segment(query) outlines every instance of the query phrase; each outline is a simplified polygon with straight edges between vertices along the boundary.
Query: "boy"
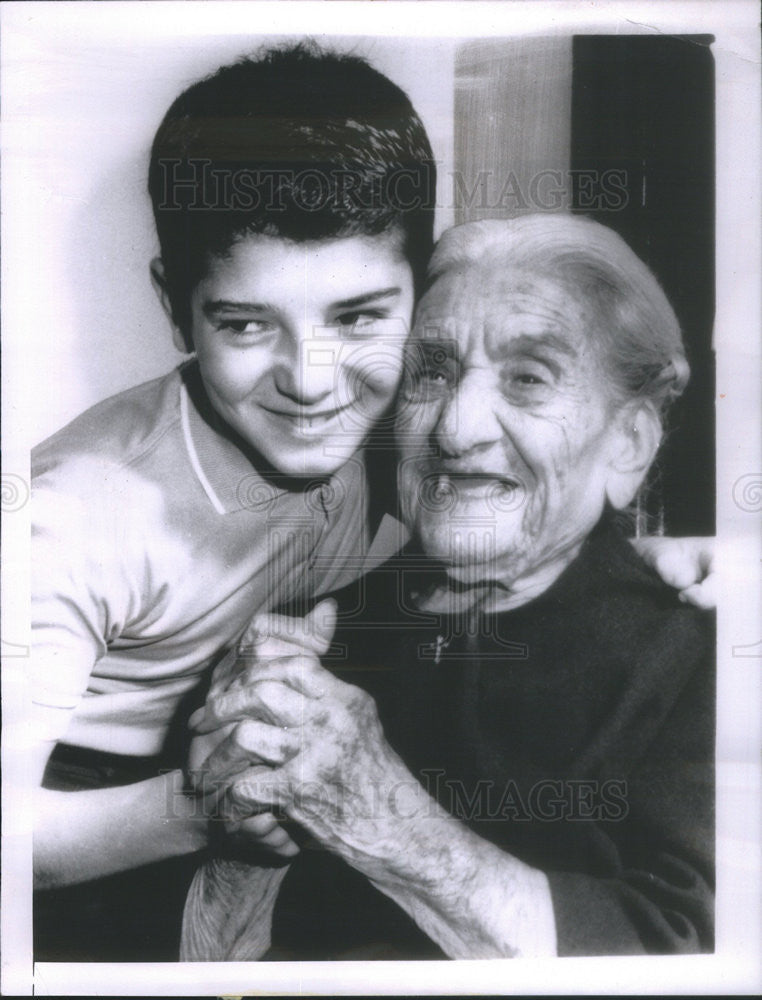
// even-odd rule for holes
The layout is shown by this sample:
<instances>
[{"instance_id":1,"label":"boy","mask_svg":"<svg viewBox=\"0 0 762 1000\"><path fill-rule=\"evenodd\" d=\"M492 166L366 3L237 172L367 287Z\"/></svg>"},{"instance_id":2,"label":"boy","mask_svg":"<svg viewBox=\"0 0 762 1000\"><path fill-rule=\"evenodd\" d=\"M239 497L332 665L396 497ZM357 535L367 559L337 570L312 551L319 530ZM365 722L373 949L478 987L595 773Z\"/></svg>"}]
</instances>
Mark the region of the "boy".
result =
<instances>
[{"instance_id":1,"label":"boy","mask_svg":"<svg viewBox=\"0 0 762 1000\"><path fill-rule=\"evenodd\" d=\"M93 909L95 885L42 897L38 906L38 958L77 958L61 941L60 915L45 920L45 903L62 902L82 957L172 957L146 928L149 906L131 929L128 922L112 934L110 924L128 892L136 900L168 870L166 890L182 900L184 890L175 868L152 864L200 850L208 842L208 825L192 801L177 795L184 758L173 733L183 726L198 682L240 636L254 613L334 588L359 574L370 540L371 511L360 447L394 399L415 292L432 246L435 169L426 132L403 91L358 58L323 54L301 46L226 67L182 94L170 108L153 142L149 184L161 249L151 274L181 350L195 351L196 358L168 376L101 403L38 448L35 457L35 672L40 774L55 741L61 741L48 766L35 839L35 885L48 890L97 878L114 889L87 926L77 927L76 904ZM147 865L145 883L113 874ZM58 939L58 951L45 950L45 936Z\"/></svg>"},{"instance_id":2,"label":"boy","mask_svg":"<svg viewBox=\"0 0 762 1000\"><path fill-rule=\"evenodd\" d=\"M43 775L35 848L36 919L37 959L174 959L187 883L210 836L208 823L193 798L181 796L185 719L203 695L198 684L238 641L254 614L337 589L390 553L381 539L370 545L395 478L375 450L373 466L379 482L368 488L362 447L392 404L401 371L405 335L432 244L435 169L426 132L404 93L361 60L295 47L229 66L185 91L171 106L155 138L148 181L162 253L151 275L180 347L196 358L164 378L104 401L39 447L35 455L34 689L38 712L37 775ZM276 828L269 846L287 845L288 837Z\"/></svg>"}]
</instances>

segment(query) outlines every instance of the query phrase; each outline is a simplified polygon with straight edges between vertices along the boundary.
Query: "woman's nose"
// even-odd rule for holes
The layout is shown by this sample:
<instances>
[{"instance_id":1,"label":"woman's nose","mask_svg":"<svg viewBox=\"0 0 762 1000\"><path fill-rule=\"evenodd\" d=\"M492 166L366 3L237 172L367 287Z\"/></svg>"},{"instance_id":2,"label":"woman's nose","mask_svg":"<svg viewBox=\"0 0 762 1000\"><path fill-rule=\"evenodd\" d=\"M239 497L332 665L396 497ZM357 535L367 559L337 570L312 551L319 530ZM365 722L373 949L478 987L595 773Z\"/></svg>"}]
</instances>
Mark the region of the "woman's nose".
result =
<instances>
[{"instance_id":1,"label":"woman's nose","mask_svg":"<svg viewBox=\"0 0 762 1000\"><path fill-rule=\"evenodd\" d=\"M455 458L488 448L502 438L503 430L497 418L495 410L497 402L494 398L494 390L484 385L482 379L470 378L467 374L449 396L434 428L434 438L445 457Z\"/></svg>"},{"instance_id":2,"label":"woman's nose","mask_svg":"<svg viewBox=\"0 0 762 1000\"><path fill-rule=\"evenodd\" d=\"M306 322L293 327L289 331L275 379L278 390L293 401L306 406L316 404L330 396L334 390L338 361L336 354L338 347L335 339L317 336L315 326Z\"/></svg>"}]
</instances>

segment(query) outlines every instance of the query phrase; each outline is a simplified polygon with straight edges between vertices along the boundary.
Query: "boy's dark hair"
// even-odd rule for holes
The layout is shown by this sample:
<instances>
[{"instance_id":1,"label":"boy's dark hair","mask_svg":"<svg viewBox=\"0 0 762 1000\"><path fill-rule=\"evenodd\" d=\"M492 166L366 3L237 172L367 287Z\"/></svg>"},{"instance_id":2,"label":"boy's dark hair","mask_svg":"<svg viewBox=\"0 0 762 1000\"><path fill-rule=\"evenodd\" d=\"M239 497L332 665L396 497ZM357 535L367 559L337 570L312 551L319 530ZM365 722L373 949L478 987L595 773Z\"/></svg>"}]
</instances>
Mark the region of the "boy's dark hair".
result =
<instances>
[{"instance_id":1,"label":"boy's dark hair","mask_svg":"<svg viewBox=\"0 0 762 1000\"><path fill-rule=\"evenodd\" d=\"M299 241L357 235L374 235L398 227L403 235L403 250L413 269L417 287L423 279L433 242L436 171L428 136L406 93L360 58L327 52L310 43L267 51L258 58L244 58L192 86L175 100L158 129L151 152L149 187L174 319L181 330L188 332L190 293L206 272L211 257L225 253L240 235L258 233Z\"/></svg>"}]
</instances>

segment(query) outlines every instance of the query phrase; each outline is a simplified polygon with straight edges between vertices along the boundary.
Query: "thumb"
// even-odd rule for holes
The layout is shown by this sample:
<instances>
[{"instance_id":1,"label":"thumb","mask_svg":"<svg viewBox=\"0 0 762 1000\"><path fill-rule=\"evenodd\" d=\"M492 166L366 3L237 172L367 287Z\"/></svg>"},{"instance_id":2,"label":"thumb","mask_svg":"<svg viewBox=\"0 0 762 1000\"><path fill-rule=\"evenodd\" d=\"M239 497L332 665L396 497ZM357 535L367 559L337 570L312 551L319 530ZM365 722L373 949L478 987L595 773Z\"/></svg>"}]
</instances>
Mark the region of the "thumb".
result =
<instances>
[{"instance_id":1,"label":"thumb","mask_svg":"<svg viewBox=\"0 0 762 1000\"><path fill-rule=\"evenodd\" d=\"M238 648L241 655L254 655L259 660L276 657L292 655L301 651L320 656L327 651L335 629L337 604L333 599L326 599L317 604L304 619L271 613L256 616L247 629Z\"/></svg>"},{"instance_id":2,"label":"thumb","mask_svg":"<svg viewBox=\"0 0 762 1000\"><path fill-rule=\"evenodd\" d=\"M328 598L319 602L305 618L305 625L314 637L317 647L316 652L321 655L326 653L334 634L337 620L337 604L334 599Z\"/></svg>"}]
</instances>

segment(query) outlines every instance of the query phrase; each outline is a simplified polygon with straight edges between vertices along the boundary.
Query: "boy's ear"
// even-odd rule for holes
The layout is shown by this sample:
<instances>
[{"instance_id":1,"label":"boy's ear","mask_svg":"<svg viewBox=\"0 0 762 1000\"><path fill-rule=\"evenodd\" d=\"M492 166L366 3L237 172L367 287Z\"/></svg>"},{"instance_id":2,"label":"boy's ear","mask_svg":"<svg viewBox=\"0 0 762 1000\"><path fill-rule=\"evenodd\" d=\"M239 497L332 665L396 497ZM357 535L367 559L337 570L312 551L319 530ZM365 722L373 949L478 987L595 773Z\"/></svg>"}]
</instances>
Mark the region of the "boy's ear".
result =
<instances>
[{"instance_id":1,"label":"boy's ear","mask_svg":"<svg viewBox=\"0 0 762 1000\"><path fill-rule=\"evenodd\" d=\"M612 447L606 484L606 495L612 507L622 509L632 501L643 481L660 445L662 434L661 420L653 406L647 402L622 407L614 417L615 424L612 437Z\"/></svg>"},{"instance_id":2,"label":"boy's ear","mask_svg":"<svg viewBox=\"0 0 762 1000\"><path fill-rule=\"evenodd\" d=\"M193 352L193 345L178 327L175 320L166 281L163 263L160 257L155 257L150 264L150 271L152 284L161 305L170 322L172 329L173 342L178 351L185 353Z\"/></svg>"}]
</instances>

